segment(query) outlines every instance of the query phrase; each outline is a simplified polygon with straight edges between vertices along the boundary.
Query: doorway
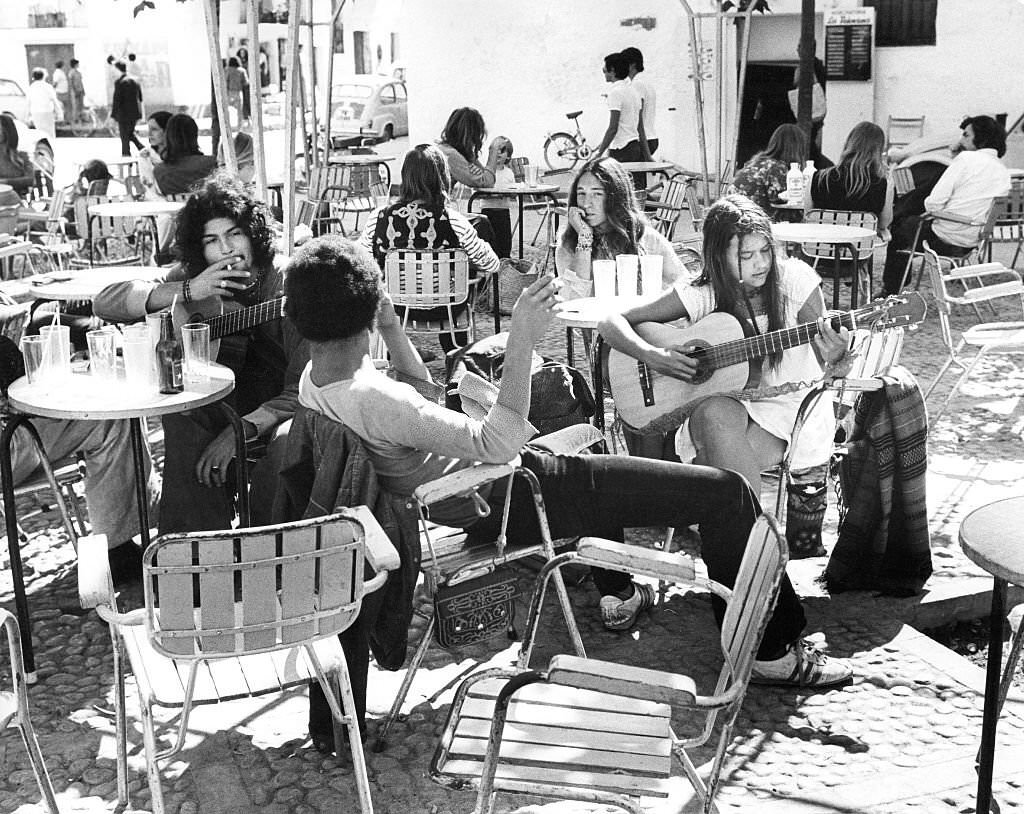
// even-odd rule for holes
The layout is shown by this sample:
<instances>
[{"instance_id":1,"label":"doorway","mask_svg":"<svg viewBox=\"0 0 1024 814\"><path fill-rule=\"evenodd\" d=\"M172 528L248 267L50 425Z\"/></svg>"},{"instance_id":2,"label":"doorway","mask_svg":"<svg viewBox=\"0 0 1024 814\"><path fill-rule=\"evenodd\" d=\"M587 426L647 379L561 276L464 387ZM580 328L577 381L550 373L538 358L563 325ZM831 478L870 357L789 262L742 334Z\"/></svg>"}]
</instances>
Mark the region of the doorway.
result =
<instances>
[{"instance_id":1,"label":"doorway","mask_svg":"<svg viewBox=\"0 0 1024 814\"><path fill-rule=\"evenodd\" d=\"M775 129L781 124L794 123L796 119L788 98L788 91L792 88L796 64L779 62L756 62L748 64L740 113L739 132L736 161L739 168L755 154L766 147Z\"/></svg>"},{"instance_id":2,"label":"doorway","mask_svg":"<svg viewBox=\"0 0 1024 814\"><path fill-rule=\"evenodd\" d=\"M58 44L53 42L43 44L25 44L27 70L25 75L28 82L31 78L31 71L38 66L46 71L47 79L51 79L55 64L59 60L63 60L66 72L70 61L75 56L74 45L69 43Z\"/></svg>"}]
</instances>

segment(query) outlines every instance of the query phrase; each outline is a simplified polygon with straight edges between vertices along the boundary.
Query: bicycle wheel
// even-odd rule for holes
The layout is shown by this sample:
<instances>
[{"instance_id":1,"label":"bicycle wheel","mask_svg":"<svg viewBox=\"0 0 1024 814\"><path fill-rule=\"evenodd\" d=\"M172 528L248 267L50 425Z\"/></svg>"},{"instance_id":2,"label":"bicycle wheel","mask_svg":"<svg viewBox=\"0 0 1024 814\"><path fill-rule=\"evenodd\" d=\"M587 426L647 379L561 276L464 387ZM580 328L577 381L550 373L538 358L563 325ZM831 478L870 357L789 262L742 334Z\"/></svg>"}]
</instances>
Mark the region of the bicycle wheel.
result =
<instances>
[{"instance_id":1,"label":"bicycle wheel","mask_svg":"<svg viewBox=\"0 0 1024 814\"><path fill-rule=\"evenodd\" d=\"M557 132L550 135L544 143L544 154L546 163L552 171L571 171L579 161L578 149L579 145L575 137L569 133Z\"/></svg>"},{"instance_id":2,"label":"bicycle wheel","mask_svg":"<svg viewBox=\"0 0 1024 814\"><path fill-rule=\"evenodd\" d=\"M71 128L72 132L75 137L89 137L97 127L97 123L95 113L90 109L86 109L78 112L71 123Z\"/></svg>"}]
</instances>

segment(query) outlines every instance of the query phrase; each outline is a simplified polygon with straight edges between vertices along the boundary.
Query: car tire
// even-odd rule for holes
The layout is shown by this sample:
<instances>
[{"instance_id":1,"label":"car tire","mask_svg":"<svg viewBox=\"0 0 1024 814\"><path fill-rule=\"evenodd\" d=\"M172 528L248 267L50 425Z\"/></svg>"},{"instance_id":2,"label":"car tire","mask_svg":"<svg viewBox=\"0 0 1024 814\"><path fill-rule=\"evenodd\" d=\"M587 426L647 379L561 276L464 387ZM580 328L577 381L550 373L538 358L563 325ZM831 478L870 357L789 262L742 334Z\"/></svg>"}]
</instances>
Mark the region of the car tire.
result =
<instances>
[{"instance_id":1,"label":"car tire","mask_svg":"<svg viewBox=\"0 0 1024 814\"><path fill-rule=\"evenodd\" d=\"M387 142L391 141L394 137L394 128L392 124L387 124L384 128L381 139L381 142Z\"/></svg>"}]
</instances>

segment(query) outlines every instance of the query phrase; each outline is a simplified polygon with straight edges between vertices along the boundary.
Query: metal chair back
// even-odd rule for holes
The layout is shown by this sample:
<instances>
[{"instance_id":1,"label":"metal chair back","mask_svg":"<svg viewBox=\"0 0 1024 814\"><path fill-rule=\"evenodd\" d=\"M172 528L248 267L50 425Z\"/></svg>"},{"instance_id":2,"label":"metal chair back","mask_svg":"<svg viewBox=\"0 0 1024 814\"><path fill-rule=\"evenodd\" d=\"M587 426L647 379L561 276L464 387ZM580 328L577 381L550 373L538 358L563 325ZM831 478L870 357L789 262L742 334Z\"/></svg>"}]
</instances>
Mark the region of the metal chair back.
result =
<instances>
[{"instance_id":1,"label":"metal chair back","mask_svg":"<svg viewBox=\"0 0 1024 814\"><path fill-rule=\"evenodd\" d=\"M924 130L925 116L911 117L895 117L890 115L887 120L886 133L886 143L885 150L888 151L891 147L904 146L916 139L922 137Z\"/></svg>"},{"instance_id":2,"label":"metal chair back","mask_svg":"<svg viewBox=\"0 0 1024 814\"><path fill-rule=\"evenodd\" d=\"M687 186L687 179L680 177L668 180L663 186L661 197L656 201L649 201L648 206L654 210L649 217L656 229L668 239L672 240L673 233L682 211L689 208L686 194Z\"/></svg>"},{"instance_id":3,"label":"metal chair back","mask_svg":"<svg viewBox=\"0 0 1024 814\"><path fill-rule=\"evenodd\" d=\"M403 328L410 333L434 333L441 331L452 333L469 330L471 342L475 331L472 309L465 307L469 299L469 262L467 253L461 249L432 250L392 249L386 254L384 270L385 286L395 305L404 307ZM421 312L435 309L443 309L443 316L429 315Z\"/></svg>"},{"instance_id":4,"label":"metal chair back","mask_svg":"<svg viewBox=\"0 0 1024 814\"><path fill-rule=\"evenodd\" d=\"M877 230L877 218L873 213L856 211L821 209L812 209L805 214L805 222L853 226ZM850 259L846 247L825 243L804 243L803 252L815 259L815 266L818 260L833 260L837 249L841 252L840 259ZM863 261L871 258L875 240L873 236L856 241L857 261Z\"/></svg>"}]
</instances>

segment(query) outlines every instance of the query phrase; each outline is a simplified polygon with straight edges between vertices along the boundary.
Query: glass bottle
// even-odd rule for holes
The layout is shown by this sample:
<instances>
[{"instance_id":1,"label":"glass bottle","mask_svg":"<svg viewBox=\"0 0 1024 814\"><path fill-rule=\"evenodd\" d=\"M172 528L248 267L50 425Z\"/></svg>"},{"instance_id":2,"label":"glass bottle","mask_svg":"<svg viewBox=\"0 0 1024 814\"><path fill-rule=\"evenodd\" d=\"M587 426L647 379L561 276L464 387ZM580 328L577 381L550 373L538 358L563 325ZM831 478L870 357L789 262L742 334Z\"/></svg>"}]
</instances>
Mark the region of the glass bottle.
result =
<instances>
[{"instance_id":1,"label":"glass bottle","mask_svg":"<svg viewBox=\"0 0 1024 814\"><path fill-rule=\"evenodd\" d=\"M163 394L171 394L183 392L183 382L182 363L183 355L182 346L175 333L170 312L161 313L160 334L156 347L159 392Z\"/></svg>"}]
</instances>

